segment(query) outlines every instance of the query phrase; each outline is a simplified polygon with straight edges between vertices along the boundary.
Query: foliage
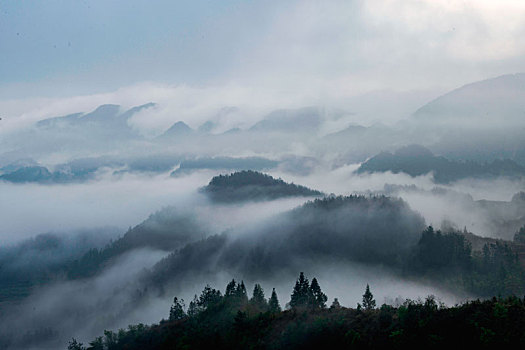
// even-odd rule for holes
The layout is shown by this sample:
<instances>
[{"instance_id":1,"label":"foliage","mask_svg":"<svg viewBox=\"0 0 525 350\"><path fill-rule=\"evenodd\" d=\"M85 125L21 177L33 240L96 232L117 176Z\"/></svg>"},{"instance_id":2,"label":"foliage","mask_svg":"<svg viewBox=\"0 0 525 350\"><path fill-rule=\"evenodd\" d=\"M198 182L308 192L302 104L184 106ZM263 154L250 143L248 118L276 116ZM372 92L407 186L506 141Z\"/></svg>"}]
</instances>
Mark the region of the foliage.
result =
<instances>
[{"instance_id":1,"label":"foliage","mask_svg":"<svg viewBox=\"0 0 525 350\"><path fill-rule=\"evenodd\" d=\"M68 345L67 350L84 350L83 344L79 342L74 338L72 338Z\"/></svg>"},{"instance_id":2,"label":"foliage","mask_svg":"<svg viewBox=\"0 0 525 350\"><path fill-rule=\"evenodd\" d=\"M376 301L373 299L373 295L370 290L369 286L367 283L365 293L363 294L362 301L362 305L364 309L369 311L370 310L375 309L376 305Z\"/></svg>"},{"instance_id":3,"label":"foliage","mask_svg":"<svg viewBox=\"0 0 525 350\"><path fill-rule=\"evenodd\" d=\"M514 241L518 243L525 244L525 225L519 229L514 236Z\"/></svg>"},{"instance_id":4,"label":"foliage","mask_svg":"<svg viewBox=\"0 0 525 350\"><path fill-rule=\"evenodd\" d=\"M330 309L340 309L341 307L341 305L338 299L339 298L334 298L334 299L330 307Z\"/></svg>"},{"instance_id":5,"label":"foliage","mask_svg":"<svg viewBox=\"0 0 525 350\"><path fill-rule=\"evenodd\" d=\"M278 299L275 289L276 288L273 288L271 296L268 302L268 304L269 312L274 313L276 313L281 312L281 308Z\"/></svg>"},{"instance_id":6,"label":"foliage","mask_svg":"<svg viewBox=\"0 0 525 350\"><path fill-rule=\"evenodd\" d=\"M434 349L446 347L521 347L525 346L525 300L515 297L475 300L450 307L438 304L432 295L421 301L406 300L399 308L384 304L377 310L368 285L363 296L363 307L368 312L342 307L336 298L331 308L303 308L300 313L295 309L283 311L261 310L252 302L242 301L242 296L237 293L239 284L233 281L228 284L224 295L209 286L205 287L200 298L195 298L197 304L208 304L196 313L184 318L164 321L157 325L147 326L142 325L130 326L117 332L105 331L103 336L97 338L85 348L73 339L68 349L82 350L115 349L202 349L206 348L223 349L276 349L335 348L386 349L418 346ZM307 278L301 273L294 288L295 294L307 285ZM277 299L274 289L270 300ZM259 286L253 289L259 294Z\"/></svg>"},{"instance_id":7,"label":"foliage","mask_svg":"<svg viewBox=\"0 0 525 350\"><path fill-rule=\"evenodd\" d=\"M232 174L215 176L203 190L212 200L221 202L251 201L276 199L278 198L296 196L322 196L323 193L299 185L286 183L281 179L276 179L269 175L251 170L243 170Z\"/></svg>"},{"instance_id":8,"label":"foliage","mask_svg":"<svg viewBox=\"0 0 525 350\"><path fill-rule=\"evenodd\" d=\"M327 296L322 292L316 278L313 279L311 285L306 277L305 277L303 272L301 272L297 280L293 290L289 304L291 308L296 308L294 309L303 308L318 309L322 309L326 307Z\"/></svg>"},{"instance_id":9,"label":"foliage","mask_svg":"<svg viewBox=\"0 0 525 350\"><path fill-rule=\"evenodd\" d=\"M170 321L182 319L187 316L184 310L184 300L182 299L179 300L177 297L174 297L173 305L171 306L169 315L169 319Z\"/></svg>"},{"instance_id":10,"label":"foliage","mask_svg":"<svg viewBox=\"0 0 525 350\"><path fill-rule=\"evenodd\" d=\"M265 298L263 289L262 288L260 284L255 284L252 297L249 302L254 305L256 307L260 309L265 309L269 306Z\"/></svg>"},{"instance_id":11,"label":"foliage","mask_svg":"<svg viewBox=\"0 0 525 350\"><path fill-rule=\"evenodd\" d=\"M312 294L312 299L310 302L310 306L313 308L322 308L320 309L326 308L327 295L322 292L318 282L316 278L313 278L310 286L311 296Z\"/></svg>"},{"instance_id":12,"label":"foliage","mask_svg":"<svg viewBox=\"0 0 525 350\"><path fill-rule=\"evenodd\" d=\"M371 158L365 162L358 168L357 173L391 172L396 173L403 172L413 177L431 173L433 173L435 182L444 184L456 181L465 178L493 178L498 176L515 177L521 177L525 176L525 168L513 161L508 159L501 160L497 159L487 163L480 163L473 161L455 161L439 156L435 156L427 149L419 145L411 145L400 149L393 154L389 152L383 152Z\"/></svg>"},{"instance_id":13,"label":"foliage","mask_svg":"<svg viewBox=\"0 0 525 350\"><path fill-rule=\"evenodd\" d=\"M471 269L471 246L464 236L454 232L443 234L439 231L434 231L433 227L429 226L422 234L415 250L415 261L418 261L414 268L425 270L431 269L436 270L442 270L446 269L450 271L457 269Z\"/></svg>"},{"instance_id":14,"label":"foliage","mask_svg":"<svg viewBox=\"0 0 525 350\"><path fill-rule=\"evenodd\" d=\"M407 260L405 269L407 273L445 283L452 288L460 288L467 292L482 297L489 297L495 295L507 296L514 295L523 295L525 291L525 272L520 264L517 254L511 245L505 242L498 241L486 243L481 252L472 252L470 244L463 235L457 232L442 233L441 231L434 231L433 227L429 227L423 232L418 244L414 247L411 258Z\"/></svg>"}]
</instances>

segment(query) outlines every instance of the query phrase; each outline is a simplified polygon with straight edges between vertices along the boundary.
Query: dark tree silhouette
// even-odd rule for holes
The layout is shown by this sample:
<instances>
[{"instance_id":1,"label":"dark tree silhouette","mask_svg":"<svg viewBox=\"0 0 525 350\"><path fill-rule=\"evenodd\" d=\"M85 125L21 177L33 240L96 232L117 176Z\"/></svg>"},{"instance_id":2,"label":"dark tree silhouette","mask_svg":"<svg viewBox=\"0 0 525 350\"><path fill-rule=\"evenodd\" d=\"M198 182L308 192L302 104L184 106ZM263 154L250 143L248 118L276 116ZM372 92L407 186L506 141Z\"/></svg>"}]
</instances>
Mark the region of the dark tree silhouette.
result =
<instances>
[{"instance_id":1,"label":"dark tree silhouette","mask_svg":"<svg viewBox=\"0 0 525 350\"><path fill-rule=\"evenodd\" d=\"M180 299L180 300L176 297L174 297L173 304L170 309L169 319L170 321L182 319L182 318L186 317L186 314L184 310L185 305L183 299Z\"/></svg>"},{"instance_id":2,"label":"dark tree silhouette","mask_svg":"<svg viewBox=\"0 0 525 350\"><path fill-rule=\"evenodd\" d=\"M338 298L334 298L334 299L330 307L330 309L339 309L341 308L341 304L339 303Z\"/></svg>"},{"instance_id":3,"label":"dark tree silhouette","mask_svg":"<svg viewBox=\"0 0 525 350\"><path fill-rule=\"evenodd\" d=\"M281 312L281 308L278 299L275 289L276 288L273 288L271 296L268 302L269 307L269 311L273 313Z\"/></svg>"},{"instance_id":4,"label":"dark tree silhouette","mask_svg":"<svg viewBox=\"0 0 525 350\"><path fill-rule=\"evenodd\" d=\"M225 292L225 297L232 297L236 295L237 285L235 280L233 278L232 281L227 284Z\"/></svg>"},{"instance_id":5,"label":"dark tree silhouette","mask_svg":"<svg viewBox=\"0 0 525 350\"><path fill-rule=\"evenodd\" d=\"M363 297L362 301L363 305L362 305L365 310L371 310L375 308L376 306L376 302L373 297L373 295L370 290L369 285L367 284L365 292L363 295Z\"/></svg>"},{"instance_id":6,"label":"dark tree silhouette","mask_svg":"<svg viewBox=\"0 0 525 350\"><path fill-rule=\"evenodd\" d=\"M525 225L519 229L515 234L514 237L514 241L518 243L525 243Z\"/></svg>"},{"instance_id":7,"label":"dark tree silhouette","mask_svg":"<svg viewBox=\"0 0 525 350\"><path fill-rule=\"evenodd\" d=\"M241 303L244 303L248 302L248 298L246 289L245 285L243 281L242 280L240 284L237 284L236 293L237 298L238 298Z\"/></svg>"},{"instance_id":8,"label":"dark tree silhouette","mask_svg":"<svg viewBox=\"0 0 525 350\"><path fill-rule=\"evenodd\" d=\"M198 301L198 305L203 309L206 309L216 304L221 301L222 296L220 291L212 288L208 285L206 285L200 296Z\"/></svg>"},{"instance_id":9,"label":"dark tree silhouette","mask_svg":"<svg viewBox=\"0 0 525 350\"><path fill-rule=\"evenodd\" d=\"M194 295L194 299L189 303L188 310L187 312L188 316L193 317L197 315L200 311L202 311L201 307L199 305L199 300L197 296L198 295Z\"/></svg>"},{"instance_id":10,"label":"dark tree silhouette","mask_svg":"<svg viewBox=\"0 0 525 350\"><path fill-rule=\"evenodd\" d=\"M264 292L260 284L255 284L252 297L250 301L250 303L260 309L266 309L268 305L264 295Z\"/></svg>"},{"instance_id":11,"label":"dark tree silhouette","mask_svg":"<svg viewBox=\"0 0 525 350\"><path fill-rule=\"evenodd\" d=\"M71 338L73 339L69 342L67 349L70 350L85 350L85 347L83 347L83 343L78 342L75 338Z\"/></svg>"},{"instance_id":12,"label":"dark tree silhouette","mask_svg":"<svg viewBox=\"0 0 525 350\"><path fill-rule=\"evenodd\" d=\"M309 282L307 278L305 277L303 272L300 272L299 278L297 280L295 285L291 296L290 307L294 308L307 307L311 298L310 296L311 292Z\"/></svg>"},{"instance_id":13,"label":"dark tree silhouette","mask_svg":"<svg viewBox=\"0 0 525 350\"><path fill-rule=\"evenodd\" d=\"M314 308L322 308L320 309L326 308L327 296L322 292L319 284L316 278L313 278L310 287L310 291L309 295L311 298L310 305Z\"/></svg>"}]
</instances>

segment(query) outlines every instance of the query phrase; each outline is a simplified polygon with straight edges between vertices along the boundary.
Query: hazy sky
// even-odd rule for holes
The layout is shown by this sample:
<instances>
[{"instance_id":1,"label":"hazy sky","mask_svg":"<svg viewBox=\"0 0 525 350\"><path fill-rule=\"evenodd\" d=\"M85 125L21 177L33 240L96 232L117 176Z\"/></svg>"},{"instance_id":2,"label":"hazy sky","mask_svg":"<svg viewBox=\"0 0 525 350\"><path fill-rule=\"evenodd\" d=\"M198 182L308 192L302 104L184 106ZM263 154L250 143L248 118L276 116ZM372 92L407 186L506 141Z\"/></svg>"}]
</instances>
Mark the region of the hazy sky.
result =
<instances>
[{"instance_id":1,"label":"hazy sky","mask_svg":"<svg viewBox=\"0 0 525 350\"><path fill-rule=\"evenodd\" d=\"M242 86L275 87L310 94L333 96L358 93L378 89L404 90L434 88L450 88L473 81L503 74L525 71L525 2L518 0L501 0L443 1L421 0L314 1L310 0L274 1L223 0L159 1L128 0L124 1L85 1L51 0L42 1L0 0L0 100L40 96L67 96L108 91L146 81L167 84L184 84L192 86L209 86L235 83Z\"/></svg>"}]
</instances>

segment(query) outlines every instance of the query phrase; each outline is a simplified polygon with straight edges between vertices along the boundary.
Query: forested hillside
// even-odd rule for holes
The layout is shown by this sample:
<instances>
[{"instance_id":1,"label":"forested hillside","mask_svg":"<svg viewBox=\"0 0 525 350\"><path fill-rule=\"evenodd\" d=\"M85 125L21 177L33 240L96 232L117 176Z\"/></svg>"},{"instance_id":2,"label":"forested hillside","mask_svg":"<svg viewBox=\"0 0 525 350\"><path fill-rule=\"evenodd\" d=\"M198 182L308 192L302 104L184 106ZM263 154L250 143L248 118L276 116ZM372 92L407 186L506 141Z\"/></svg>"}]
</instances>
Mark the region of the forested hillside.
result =
<instances>
[{"instance_id":1,"label":"forested hillside","mask_svg":"<svg viewBox=\"0 0 525 350\"><path fill-rule=\"evenodd\" d=\"M281 179L275 179L271 176L258 172L250 170L246 170L226 175L220 175L213 178L207 186L203 188L203 192L207 194L213 201L222 202L229 202L252 201L269 200L288 197L318 197L324 195L319 191L310 189L300 185L286 183Z\"/></svg>"},{"instance_id":2,"label":"forested hillside","mask_svg":"<svg viewBox=\"0 0 525 350\"><path fill-rule=\"evenodd\" d=\"M380 153L363 162L356 172L360 174L367 173L385 172L400 173L405 173L413 177L432 173L435 183L446 184L463 179L470 178L493 179L500 177L513 178L518 179L525 176L525 167L524 167L509 159L497 159L490 162L482 163L470 160L468 161L454 161L441 156L436 156L423 146L417 145L410 145L397 150L395 153L385 152Z\"/></svg>"},{"instance_id":3,"label":"forested hillside","mask_svg":"<svg viewBox=\"0 0 525 350\"><path fill-rule=\"evenodd\" d=\"M249 294L244 283L233 280L226 286L224 293L208 286L185 307L185 301L175 297L169 313L169 319L150 326L139 324L114 332L108 331L85 346L74 338L70 342L67 350L170 349L301 349L331 348L387 349L411 347L422 347L434 349L462 346L468 347L525 346L525 301L517 297L495 298L484 301L476 300L450 307L441 304L432 295L423 300L407 300L400 305L377 305L370 287L366 286L361 302L354 308L342 306L336 297L328 308L327 299L315 277L311 281L301 272L283 312L275 288L267 300L260 284L254 284L253 292Z\"/></svg>"}]
</instances>

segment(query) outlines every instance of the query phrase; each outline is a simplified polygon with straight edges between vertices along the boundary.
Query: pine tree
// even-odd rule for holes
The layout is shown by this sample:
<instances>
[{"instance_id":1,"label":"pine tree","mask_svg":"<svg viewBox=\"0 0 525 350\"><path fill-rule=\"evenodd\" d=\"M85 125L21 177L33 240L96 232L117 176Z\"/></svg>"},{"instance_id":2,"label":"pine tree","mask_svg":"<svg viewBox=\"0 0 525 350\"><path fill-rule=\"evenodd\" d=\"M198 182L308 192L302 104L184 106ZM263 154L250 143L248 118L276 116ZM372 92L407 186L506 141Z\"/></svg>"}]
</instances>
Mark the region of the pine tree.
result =
<instances>
[{"instance_id":1,"label":"pine tree","mask_svg":"<svg viewBox=\"0 0 525 350\"><path fill-rule=\"evenodd\" d=\"M248 302L248 298L246 288L243 281L241 281L241 283L237 285L236 291L236 295L241 303L242 304L244 304Z\"/></svg>"},{"instance_id":2,"label":"pine tree","mask_svg":"<svg viewBox=\"0 0 525 350\"><path fill-rule=\"evenodd\" d=\"M170 309L169 319L170 321L177 320L184 318L186 315L184 311L184 300L182 299L179 300L176 296L173 302L173 304Z\"/></svg>"},{"instance_id":3,"label":"pine tree","mask_svg":"<svg viewBox=\"0 0 525 350\"><path fill-rule=\"evenodd\" d=\"M222 298L221 292L218 290L212 288L208 285L206 285L200 296L198 301L198 305L203 309L206 309L218 303Z\"/></svg>"},{"instance_id":4,"label":"pine tree","mask_svg":"<svg viewBox=\"0 0 525 350\"><path fill-rule=\"evenodd\" d=\"M310 304L312 308L316 309L318 308L322 308L320 309L326 308L327 296L322 292L319 284L316 278L313 278L309 289L309 296L311 299L309 304Z\"/></svg>"},{"instance_id":5,"label":"pine tree","mask_svg":"<svg viewBox=\"0 0 525 350\"><path fill-rule=\"evenodd\" d=\"M87 348L83 347L83 343L78 342L75 338L71 338L73 339L69 342L69 344L67 348L69 350L84 350Z\"/></svg>"},{"instance_id":6,"label":"pine tree","mask_svg":"<svg viewBox=\"0 0 525 350\"><path fill-rule=\"evenodd\" d=\"M228 283L228 284L226 287L225 294L224 294L226 298L232 297L236 295L236 289L237 285L235 280L233 278L232 281Z\"/></svg>"},{"instance_id":7,"label":"pine tree","mask_svg":"<svg viewBox=\"0 0 525 350\"><path fill-rule=\"evenodd\" d=\"M104 344L103 337L101 336L99 336L89 343L89 350L104 350Z\"/></svg>"},{"instance_id":8,"label":"pine tree","mask_svg":"<svg viewBox=\"0 0 525 350\"><path fill-rule=\"evenodd\" d=\"M281 308L279 304L278 298L276 293L275 288L273 288L271 296L268 302L270 312L275 313L281 312Z\"/></svg>"},{"instance_id":9,"label":"pine tree","mask_svg":"<svg viewBox=\"0 0 525 350\"><path fill-rule=\"evenodd\" d=\"M365 310L371 310L375 308L376 306L376 302L373 298L373 294L370 291L369 285L367 284L365 292L363 295L363 297L362 301L363 305L362 305Z\"/></svg>"},{"instance_id":10,"label":"pine tree","mask_svg":"<svg viewBox=\"0 0 525 350\"><path fill-rule=\"evenodd\" d=\"M266 309L268 305L265 298L263 289L262 288L259 284L255 284L253 292L253 295L250 301L251 304L259 308L260 309Z\"/></svg>"},{"instance_id":11,"label":"pine tree","mask_svg":"<svg viewBox=\"0 0 525 350\"><path fill-rule=\"evenodd\" d=\"M304 307L308 306L311 299L310 294L311 294L309 282L307 278L305 277L303 272L300 272L300 275L295 285L291 296L291 300L289 304L292 308Z\"/></svg>"},{"instance_id":12,"label":"pine tree","mask_svg":"<svg viewBox=\"0 0 525 350\"><path fill-rule=\"evenodd\" d=\"M341 307L340 302L339 304L338 298L334 298L334 299L330 307L330 309L340 309Z\"/></svg>"},{"instance_id":13,"label":"pine tree","mask_svg":"<svg viewBox=\"0 0 525 350\"><path fill-rule=\"evenodd\" d=\"M198 295L194 295L194 298L189 304L187 313L189 317L193 317L195 316L202 311L200 307L199 306L199 300L197 296Z\"/></svg>"}]
</instances>

